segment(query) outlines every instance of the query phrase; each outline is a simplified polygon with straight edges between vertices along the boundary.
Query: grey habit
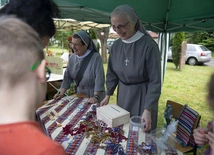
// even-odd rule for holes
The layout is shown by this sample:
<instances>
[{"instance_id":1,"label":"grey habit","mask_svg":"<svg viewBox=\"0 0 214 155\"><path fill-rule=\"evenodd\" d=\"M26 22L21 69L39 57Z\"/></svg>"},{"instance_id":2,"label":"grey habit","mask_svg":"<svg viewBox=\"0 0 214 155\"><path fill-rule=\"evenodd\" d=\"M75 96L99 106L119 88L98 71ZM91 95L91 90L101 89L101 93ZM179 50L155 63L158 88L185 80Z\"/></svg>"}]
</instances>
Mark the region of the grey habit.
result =
<instances>
[{"instance_id":1,"label":"grey habit","mask_svg":"<svg viewBox=\"0 0 214 155\"><path fill-rule=\"evenodd\" d=\"M101 101L104 97L104 81L105 83L104 70L102 60L100 55L90 36L89 36L87 32L83 31L79 31L75 33L83 40L83 41L88 47L88 49L86 53L82 56L78 56L74 54L70 56L67 69L66 69L61 87L62 88L68 89L73 81L75 81L76 77L77 74L82 64L82 60L89 55L90 52L94 52L94 53L89 62L81 80L77 89L77 93L80 94L84 94L88 96L89 97L93 97L95 91L96 92L100 92L100 99Z\"/></svg>"},{"instance_id":2,"label":"grey habit","mask_svg":"<svg viewBox=\"0 0 214 155\"><path fill-rule=\"evenodd\" d=\"M140 22L138 17L132 8L126 5L123 5L116 8L116 9L120 9L130 15L132 19L136 20L136 27L137 33L133 36L127 40L123 40L119 39L115 41L110 52L108 67L106 78L107 95L112 95L117 85L118 86L117 93L117 104L121 107L125 109L130 112L131 116L141 116L145 108L146 109L151 110L152 124L152 129L155 129L157 125L158 105L158 101L161 93L161 70L160 53L157 44L146 31Z\"/></svg>"}]
</instances>

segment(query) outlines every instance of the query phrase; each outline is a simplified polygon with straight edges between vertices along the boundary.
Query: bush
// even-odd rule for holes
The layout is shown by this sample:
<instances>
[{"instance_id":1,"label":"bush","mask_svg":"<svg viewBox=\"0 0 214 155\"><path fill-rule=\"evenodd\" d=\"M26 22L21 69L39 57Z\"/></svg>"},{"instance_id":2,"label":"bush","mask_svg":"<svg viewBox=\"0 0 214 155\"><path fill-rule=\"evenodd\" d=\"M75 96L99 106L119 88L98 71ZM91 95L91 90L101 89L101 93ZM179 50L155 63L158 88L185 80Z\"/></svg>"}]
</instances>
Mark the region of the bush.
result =
<instances>
[{"instance_id":1,"label":"bush","mask_svg":"<svg viewBox=\"0 0 214 155\"><path fill-rule=\"evenodd\" d=\"M184 32L178 32L180 33L176 33L173 39L172 52L173 63L175 64L176 68L177 70L180 65L181 50L182 46L181 48L182 43L184 40Z\"/></svg>"}]
</instances>

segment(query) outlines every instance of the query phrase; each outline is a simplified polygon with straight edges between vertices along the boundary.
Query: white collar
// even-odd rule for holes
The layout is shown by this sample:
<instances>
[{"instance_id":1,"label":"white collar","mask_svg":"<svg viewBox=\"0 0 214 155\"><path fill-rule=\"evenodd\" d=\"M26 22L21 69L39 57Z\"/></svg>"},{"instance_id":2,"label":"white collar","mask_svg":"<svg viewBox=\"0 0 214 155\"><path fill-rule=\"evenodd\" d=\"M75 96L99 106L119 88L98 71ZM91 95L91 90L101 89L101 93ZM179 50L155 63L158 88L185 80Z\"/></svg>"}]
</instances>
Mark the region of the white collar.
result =
<instances>
[{"instance_id":1,"label":"white collar","mask_svg":"<svg viewBox=\"0 0 214 155\"><path fill-rule=\"evenodd\" d=\"M143 32L142 34L142 32L138 30L131 38L125 40L121 40L125 43L132 43L140 39L144 34Z\"/></svg>"},{"instance_id":2,"label":"white collar","mask_svg":"<svg viewBox=\"0 0 214 155\"><path fill-rule=\"evenodd\" d=\"M86 57L91 51L89 48L84 55L80 56L77 55L76 54L77 58L81 59Z\"/></svg>"}]
</instances>

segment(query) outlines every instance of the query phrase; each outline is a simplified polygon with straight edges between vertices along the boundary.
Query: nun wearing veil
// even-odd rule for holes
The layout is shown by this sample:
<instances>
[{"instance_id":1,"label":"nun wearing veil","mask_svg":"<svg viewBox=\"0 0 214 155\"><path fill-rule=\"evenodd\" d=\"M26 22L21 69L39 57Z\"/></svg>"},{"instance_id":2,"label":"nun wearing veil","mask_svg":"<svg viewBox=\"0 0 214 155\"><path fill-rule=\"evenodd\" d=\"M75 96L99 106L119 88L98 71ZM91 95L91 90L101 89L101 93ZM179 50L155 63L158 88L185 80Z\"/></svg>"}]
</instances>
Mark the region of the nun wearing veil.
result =
<instances>
[{"instance_id":1,"label":"nun wearing veil","mask_svg":"<svg viewBox=\"0 0 214 155\"><path fill-rule=\"evenodd\" d=\"M101 57L98 51L89 34L85 31L77 31L72 37L71 46L74 52L74 54L70 56L67 69L66 69L63 80L60 90L61 91L56 94L55 93L54 99L59 99L63 97L67 89L69 89L71 83L74 82L76 83L76 87L75 91L77 95L90 97L89 98L89 102L92 103L98 103L103 99L105 94L104 87L104 83L105 79L103 65Z\"/></svg>"},{"instance_id":2,"label":"nun wearing veil","mask_svg":"<svg viewBox=\"0 0 214 155\"><path fill-rule=\"evenodd\" d=\"M142 122L146 123L144 131L148 131L156 128L157 124L158 108L158 102L161 92L161 69L160 54L157 43L155 42L145 29L141 23L139 18L136 13L134 9L127 5L122 5L115 8L111 14L111 22L113 30L121 37L114 42L111 49L108 64L106 79L106 87L107 91L105 97L100 104L104 105L108 104L111 95L113 95L115 89L118 85L117 92L117 104L121 107L125 109L130 112L131 116L142 116Z\"/></svg>"}]
</instances>

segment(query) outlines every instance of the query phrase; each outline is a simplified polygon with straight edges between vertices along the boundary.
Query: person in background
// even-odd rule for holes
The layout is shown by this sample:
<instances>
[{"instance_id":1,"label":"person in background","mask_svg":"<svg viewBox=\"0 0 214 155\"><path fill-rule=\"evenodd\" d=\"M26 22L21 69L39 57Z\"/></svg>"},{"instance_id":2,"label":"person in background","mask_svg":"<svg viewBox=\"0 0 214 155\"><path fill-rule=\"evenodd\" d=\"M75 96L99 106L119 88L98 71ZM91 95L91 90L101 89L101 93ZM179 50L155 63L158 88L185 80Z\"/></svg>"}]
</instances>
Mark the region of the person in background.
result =
<instances>
[{"instance_id":1,"label":"person in background","mask_svg":"<svg viewBox=\"0 0 214 155\"><path fill-rule=\"evenodd\" d=\"M159 49L157 44L148 33L145 29L141 23L139 18L136 13L134 9L127 5L122 5L115 8L111 15L111 22L113 30L118 34L120 38L113 43L110 54L108 64L106 79L106 87L107 89L106 96L100 104L101 106L108 104L111 95L113 95L115 89L118 85L117 92L117 104L121 107L130 112L131 116L142 116L142 122L146 124L144 131L147 131L151 129L155 129L157 125L158 107L158 102L161 92L161 59Z\"/></svg>"},{"instance_id":2,"label":"person in background","mask_svg":"<svg viewBox=\"0 0 214 155\"><path fill-rule=\"evenodd\" d=\"M68 42L69 54L69 58L74 52L74 50L72 48L72 36L69 36L68 38Z\"/></svg>"},{"instance_id":3,"label":"person in background","mask_svg":"<svg viewBox=\"0 0 214 155\"><path fill-rule=\"evenodd\" d=\"M5 6L0 9L0 16L5 15L14 15L22 20L34 28L34 29L39 35L42 42L43 47L47 46L50 38L55 34L56 30L54 22L52 18L54 17L58 17L59 15L59 11L57 5L51 0L10 0Z\"/></svg>"},{"instance_id":4,"label":"person in background","mask_svg":"<svg viewBox=\"0 0 214 155\"><path fill-rule=\"evenodd\" d=\"M209 146L207 150L206 150L204 154L207 155L213 155L214 153L214 121L213 119L211 122L209 122L206 128L199 127L196 129L195 129L193 134L194 138L196 144L200 146L205 146L203 145L209 144ZM209 81L207 86L208 90L207 100L211 110L214 111L214 74L212 74Z\"/></svg>"},{"instance_id":5,"label":"person in background","mask_svg":"<svg viewBox=\"0 0 214 155\"><path fill-rule=\"evenodd\" d=\"M67 43L68 47L68 52L64 52L61 56L62 60L63 58L64 63L66 63L67 64L70 56L74 53L74 52L71 46L72 40L72 36L69 36L68 39L68 45Z\"/></svg>"},{"instance_id":6,"label":"person in background","mask_svg":"<svg viewBox=\"0 0 214 155\"><path fill-rule=\"evenodd\" d=\"M102 60L100 55L98 51L89 34L85 31L78 31L72 36L72 40L71 45L74 52L75 53L70 56L66 71L65 72L63 81L59 93L55 94L54 99L59 99L63 97L65 92L69 88L71 83L75 80L76 88L76 93L78 96L82 96L89 97L89 102L91 103L95 103L100 102L103 98L105 93L104 90L104 83L105 79L104 74L104 70Z\"/></svg>"},{"instance_id":7,"label":"person in background","mask_svg":"<svg viewBox=\"0 0 214 155\"><path fill-rule=\"evenodd\" d=\"M31 112L36 110L41 103L42 103L46 93L46 72L50 75L50 71L45 67L46 63L44 56L43 48L38 34L28 25L19 19L12 17L6 17L2 16L0 19L0 70L0 95L1 99L0 106L0 155L5 155L64 155L65 151L61 145L53 141L45 135L38 122L35 122L35 114Z\"/></svg>"}]
</instances>

